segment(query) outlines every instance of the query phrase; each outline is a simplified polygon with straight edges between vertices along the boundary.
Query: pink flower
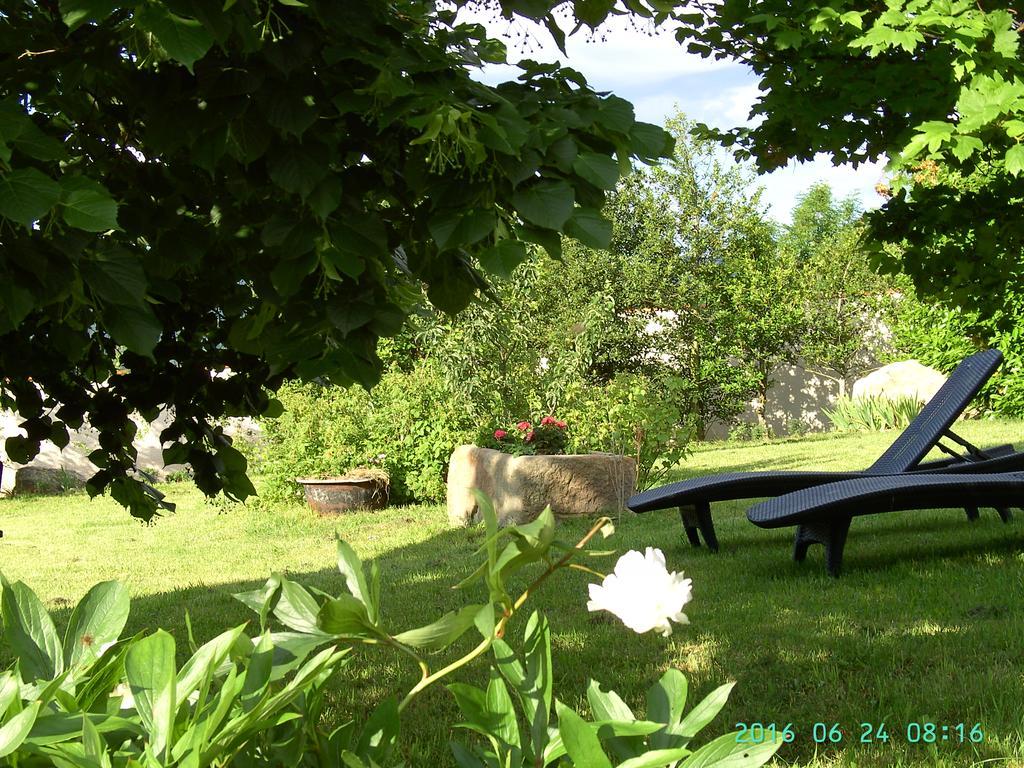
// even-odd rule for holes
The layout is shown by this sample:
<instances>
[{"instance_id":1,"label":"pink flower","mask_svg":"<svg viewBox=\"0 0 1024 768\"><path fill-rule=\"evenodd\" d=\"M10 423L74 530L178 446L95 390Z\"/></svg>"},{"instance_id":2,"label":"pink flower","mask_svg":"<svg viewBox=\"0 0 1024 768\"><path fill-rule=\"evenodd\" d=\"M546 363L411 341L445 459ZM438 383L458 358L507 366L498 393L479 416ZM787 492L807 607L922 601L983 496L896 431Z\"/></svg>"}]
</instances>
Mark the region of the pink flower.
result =
<instances>
[{"instance_id":1,"label":"pink flower","mask_svg":"<svg viewBox=\"0 0 1024 768\"><path fill-rule=\"evenodd\" d=\"M507 431L500 429L494 431L494 435L495 439L501 440L507 436Z\"/></svg>"},{"instance_id":2,"label":"pink flower","mask_svg":"<svg viewBox=\"0 0 1024 768\"><path fill-rule=\"evenodd\" d=\"M535 431L532 430L528 431L525 437L525 441L527 442L531 442L533 440L534 436L534 432Z\"/></svg>"},{"instance_id":3,"label":"pink flower","mask_svg":"<svg viewBox=\"0 0 1024 768\"><path fill-rule=\"evenodd\" d=\"M516 424L516 428L523 431L530 430L532 425L526 421L521 421Z\"/></svg>"},{"instance_id":4,"label":"pink flower","mask_svg":"<svg viewBox=\"0 0 1024 768\"><path fill-rule=\"evenodd\" d=\"M541 421L541 426L545 426L554 425L557 423L553 417L549 416L544 416Z\"/></svg>"},{"instance_id":5,"label":"pink flower","mask_svg":"<svg viewBox=\"0 0 1024 768\"><path fill-rule=\"evenodd\" d=\"M555 421L555 425L559 428L562 429L566 429L567 425L566 422L562 421Z\"/></svg>"}]
</instances>

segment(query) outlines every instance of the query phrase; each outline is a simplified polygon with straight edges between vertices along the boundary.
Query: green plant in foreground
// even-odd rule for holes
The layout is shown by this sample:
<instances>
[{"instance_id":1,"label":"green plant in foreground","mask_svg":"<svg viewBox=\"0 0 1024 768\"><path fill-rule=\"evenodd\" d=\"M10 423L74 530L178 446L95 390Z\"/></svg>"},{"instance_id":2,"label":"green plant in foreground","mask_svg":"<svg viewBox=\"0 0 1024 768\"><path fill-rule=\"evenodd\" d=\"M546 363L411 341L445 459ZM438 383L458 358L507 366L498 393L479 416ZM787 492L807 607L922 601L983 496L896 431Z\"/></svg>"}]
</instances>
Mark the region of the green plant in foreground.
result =
<instances>
[{"instance_id":1,"label":"green plant in foreground","mask_svg":"<svg viewBox=\"0 0 1024 768\"><path fill-rule=\"evenodd\" d=\"M721 687L683 717L687 683L679 672L671 669L649 692L646 719L638 720L618 696L592 681L587 692L594 720L589 722L554 697L550 634L546 618L534 612L527 622L520 652L507 641L509 625L531 595L559 569L570 567L601 575L579 562L588 544L599 532L608 533L609 520L602 518L574 545L558 542L550 509L529 525L499 529L491 505L481 496L487 527L483 562L459 587L486 586L488 599L452 611L429 625L395 633L389 626L380 602L381 575L375 564L365 568L348 544L338 541L338 564L346 589L335 597L274 574L261 588L235 596L259 615L259 633L250 637L244 624L227 630L198 648L189 634L192 657L178 669L175 639L164 630L120 640L130 610L127 590L115 581L95 585L73 611L63 639L37 596L25 584L0 581L4 637L17 661L0 676L0 764L86 768L251 765L342 766L361 768L399 764L400 717L412 701L437 682L445 681L466 717L462 726L483 735L486 746L452 745L459 766L612 766L611 753L618 768L724 766L745 768L765 764L782 742L742 745L729 733L692 752L688 743L722 709L732 684ZM649 549L645 556L628 552L601 585L591 585L592 609L612 610L637 631L653 628L670 631L668 620L685 621L681 608L689 598L689 581L666 570L661 554ZM351 650L361 644L389 647L418 666L421 678L405 695L382 701L361 728L346 719L330 730L322 726L325 685L335 672L358 658ZM487 690L449 681L455 672L489 651L494 655ZM471 651L434 666L431 652L442 651L475 627L481 639ZM526 590L513 599L505 582L516 571L535 564L543 567ZM654 588L643 605L621 599L641 582Z\"/></svg>"}]
</instances>

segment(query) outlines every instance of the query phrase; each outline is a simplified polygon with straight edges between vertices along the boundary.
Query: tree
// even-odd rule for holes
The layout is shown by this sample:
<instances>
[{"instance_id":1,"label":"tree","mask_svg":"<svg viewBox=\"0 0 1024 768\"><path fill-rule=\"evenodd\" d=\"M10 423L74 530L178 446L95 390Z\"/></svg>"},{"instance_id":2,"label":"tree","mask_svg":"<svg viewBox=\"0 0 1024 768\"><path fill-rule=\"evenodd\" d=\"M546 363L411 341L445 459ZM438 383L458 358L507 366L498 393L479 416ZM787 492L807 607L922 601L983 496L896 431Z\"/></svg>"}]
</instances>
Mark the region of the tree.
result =
<instances>
[{"instance_id":1,"label":"tree","mask_svg":"<svg viewBox=\"0 0 1024 768\"><path fill-rule=\"evenodd\" d=\"M870 263L863 242L864 229L855 199L835 200L827 184L816 184L800 198L793 212L792 221L780 242L780 247L789 250L800 266L800 277L807 317L806 330L799 347L807 369L837 382L839 396L846 395L849 381L871 366L883 349L878 324L886 319L893 300L893 280L882 277Z\"/></svg>"},{"instance_id":2,"label":"tree","mask_svg":"<svg viewBox=\"0 0 1024 768\"><path fill-rule=\"evenodd\" d=\"M771 233L751 170L731 161L714 142L692 136L693 123L678 113L665 124L675 141L672 157L650 168L641 168L619 183L605 210L614 227L608 252L572 245L565 246L563 262L545 267L550 275L539 286L550 294L545 303L553 308L553 325L556 330L574 325L594 296L606 295L614 310L613 322L600 329L590 368L591 376L605 382L621 372L640 372L653 379L671 372L688 385L673 392L681 412L692 417L701 439L711 421L731 421L741 411L754 383L748 368L735 364L739 328L731 299L743 300L742 292L730 292L728 263L771 242Z\"/></svg>"},{"instance_id":3,"label":"tree","mask_svg":"<svg viewBox=\"0 0 1024 768\"><path fill-rule=\"evenodd\" d=\"M597 94L573 70L523 61L521 79L491 88L472 79L481 61L505 61L504 49L477 25L456 23L454 13L426 0L345 2L274 0L125 2L102 0L41 0L7 4L0 18L0 405L18 411L25 434L7 440L6 452L16 463L32 460L44 439L67 445L69 429L88 421L101 434L89 493L109 491L136 515L148 519L163 502L134 478L133 410L152 420L163 409L174 417L162 435L165 461L190 463L200 489L241 499L253 492L244 460L216 422L223 416L272 415L280 409L271 396L284 380L299 378L372 386L380 375L377 340L395 333L423 293L444 312L456 313L488 286L485 275L506 273L525 257L528 240L557 252L563 231L593 245L607 244L607 226L600 217L604 196L633 158L654 159L668 152L670 138L660 128L637 122L627 101ZM533 5L506 2L508 14Z\"/></svg>"},{"instance_id":4,"label":"tree","mask_svg":"<svg viewBox=\"0 0 1024 768\"><path fill-rule=\"evenodd\" d=\"M737 329L737 356L740 365L752 373L754 381L754 409L758 424L770 433L766 417L767 394L773 383L772 374L779 365L796 363L800 356L800 343L807 329L807 314L802 302L802 268L789 250L778 248L767 230L760 243L753 243L750 249L733 257L727 265L730 277L727 286L733 313L732 321Z\"/></svg>"}]
</instances>

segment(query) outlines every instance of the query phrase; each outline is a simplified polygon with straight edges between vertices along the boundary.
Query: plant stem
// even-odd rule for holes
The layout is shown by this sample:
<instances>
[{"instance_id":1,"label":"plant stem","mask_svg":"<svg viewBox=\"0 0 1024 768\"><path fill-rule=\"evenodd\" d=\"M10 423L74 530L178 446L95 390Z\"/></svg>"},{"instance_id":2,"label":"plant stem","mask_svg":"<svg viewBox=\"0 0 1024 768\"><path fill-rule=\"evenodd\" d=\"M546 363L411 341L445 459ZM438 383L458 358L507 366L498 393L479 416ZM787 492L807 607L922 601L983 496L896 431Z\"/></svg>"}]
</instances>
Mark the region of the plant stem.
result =
<instances>
[{"instance_id":1,"label":"plant stem","mask_svg":"<svg viewBox=\"0 0 1024 768\"><path fill-rule=\"evenodd\" d=\"M434 673L428 675L425 663L421 667L425 673L423 678L408 692L397 707L400 714L418 694L435 682L467 664L487 651L496 639L502 636L508 622L515 613L526 601L532 592L538 588L550 575L560 568L566 566L575 554L584 548L595 535L608 524L613 521L607 516L598 519L592 527L577 544L557 561L553 563L528 586L496 624L492 633L467 654Z\"/></svg>"}]
</instances>

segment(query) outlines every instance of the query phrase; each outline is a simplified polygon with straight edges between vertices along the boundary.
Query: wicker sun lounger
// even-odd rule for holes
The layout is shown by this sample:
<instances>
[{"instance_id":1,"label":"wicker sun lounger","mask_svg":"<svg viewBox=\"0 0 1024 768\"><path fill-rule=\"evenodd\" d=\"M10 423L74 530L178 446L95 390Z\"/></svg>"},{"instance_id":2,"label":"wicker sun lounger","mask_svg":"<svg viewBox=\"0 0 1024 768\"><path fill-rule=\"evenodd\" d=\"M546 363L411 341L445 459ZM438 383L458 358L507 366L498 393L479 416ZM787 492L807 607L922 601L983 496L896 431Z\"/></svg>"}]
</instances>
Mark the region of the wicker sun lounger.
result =
<instances>
[{"instance_id":1,"label":"wicker sun lounger","mask_svg":"<svg viewBox=\"0 0 1024 768\"><path fill-rule=\"evenodd\" d=\"M1003 360L999 350L989 349L972 355L963 360L921 412L882 455L867 469L857 472L777 471L728 473L695 478L655 488L633 496L626 504L634 513L678 507L688 539L695 546L700 546L700 533L709 549L716 552L718 545L709 505L717 501L775 496L819 485L857 478L933 471L952 472L998 472L1024 468L1024 454L1014 453L1011 445L982 451L954 433L949 429ZM921 464L921 460L936 446L951 458ZM967 452L958 451L945 445L944 438L957 444Z\"/></svg>"},{"instance_id":2,"label":"wicker sun lounger","mask_svg":"<svg viewBox=\"0 0 1024 768\"><path fill-rule=\"evenodd\" d=\"M803 561L810 544L821 543L825 548L826 566L830 575L839 576L844 548L852 517L901 510L943 508L965 508L971 520L977 519L979 507L995 507L1004 522L1010 522L1009 506L1024 506L1024 472L1010 472L975 474L925 473L916 472L888 476L864 477L807 488L756 504L747 511L748 520L763 528L798 526L793 553L794 560Z\"/></svg>"}]
</instances>

